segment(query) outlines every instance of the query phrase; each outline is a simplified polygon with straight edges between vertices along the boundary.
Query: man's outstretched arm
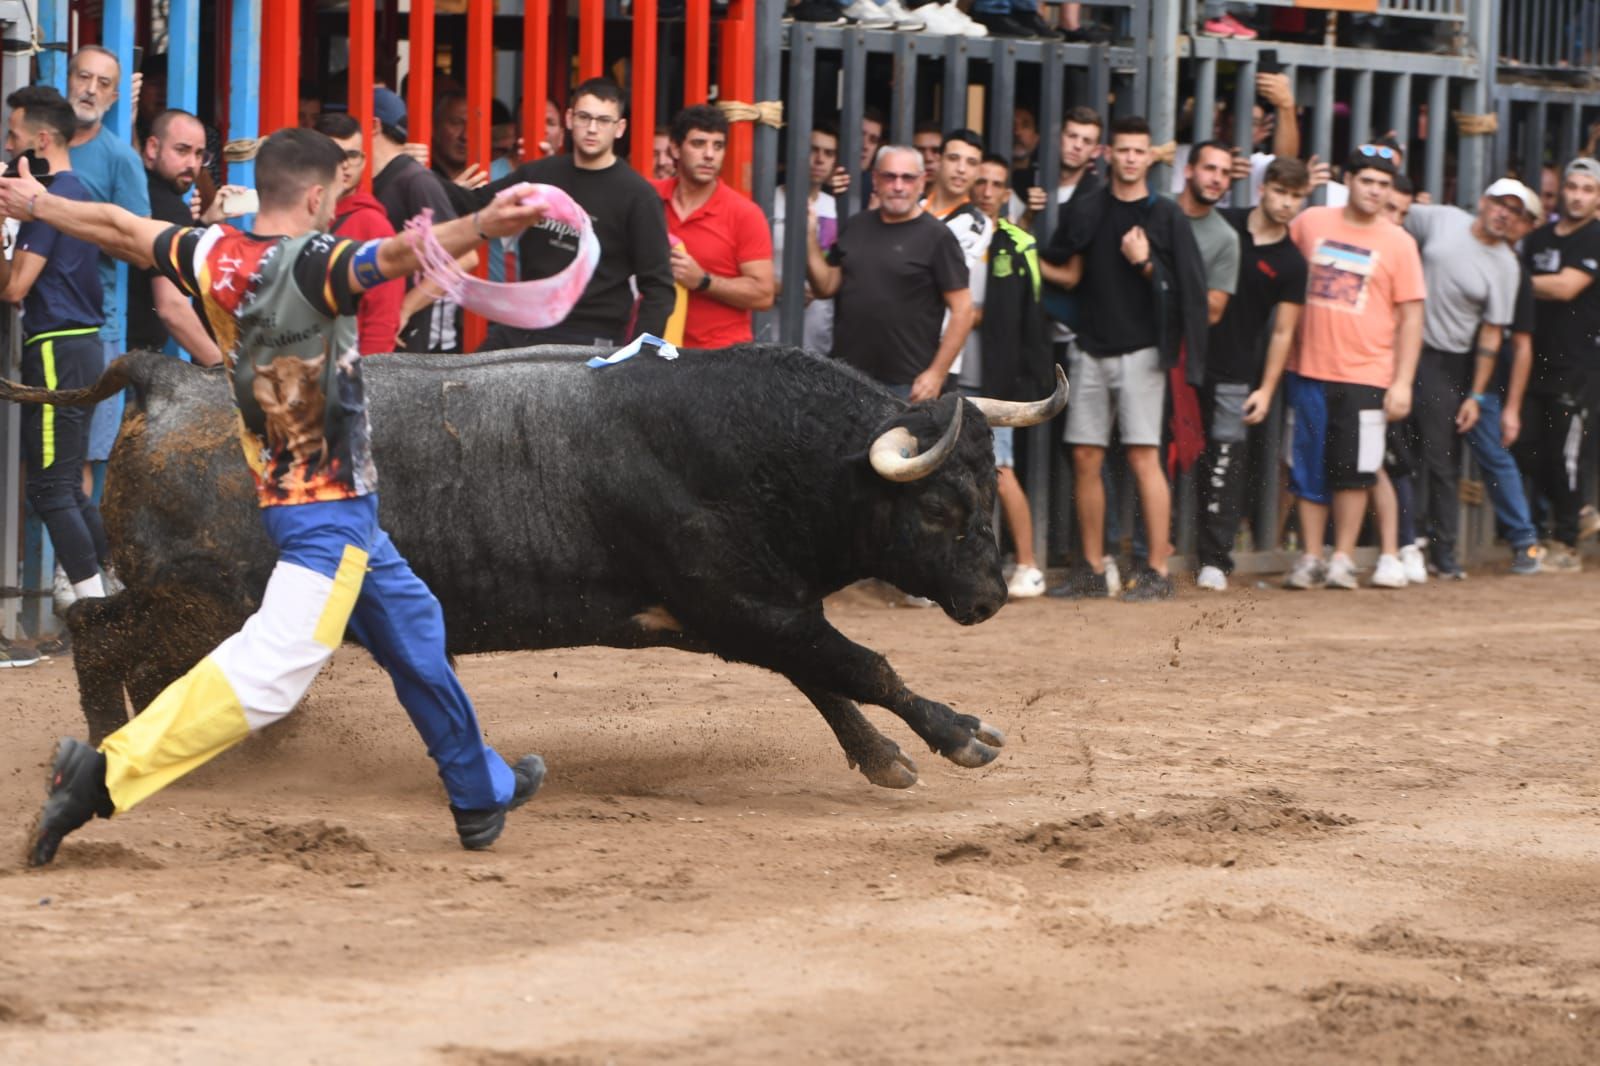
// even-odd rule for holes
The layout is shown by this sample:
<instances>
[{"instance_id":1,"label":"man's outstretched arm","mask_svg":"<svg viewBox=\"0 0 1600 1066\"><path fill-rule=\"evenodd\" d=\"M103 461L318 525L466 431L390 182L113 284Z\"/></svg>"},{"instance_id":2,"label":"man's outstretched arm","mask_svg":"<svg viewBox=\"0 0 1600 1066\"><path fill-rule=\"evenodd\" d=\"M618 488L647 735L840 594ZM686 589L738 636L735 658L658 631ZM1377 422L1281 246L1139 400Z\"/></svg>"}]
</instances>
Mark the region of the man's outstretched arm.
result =
<instances>
[{"instance_id":1,"label":"man's outstretched arm","mask_svg":"<svg viewBox=\"0 0 1600 1066\"><path fill-rule=\"evenodd\" d=\"M515 185L501 191L489 204L470 215L434 226L433 235L448 254L457 259L472 251L485 239L514 236L543 220L548 211L542 203L526 205L520 201L531 190L523 185ZM350 266L352 287L360 291L394 278L407 276L417 271L422 265L410 241L403 233L383 240L378 246L375 261L376 273L370 271L363 256L354 257Z\"/></svg>"},{"instance_id":2,"label":"man's outstretched arm","mask_svg":"<svg viewBox=\"0 0 1600 1066\"><path fill-rule=\"evenodd\" d=\"M155 239L169 227L168 223L138 216L113 204L78 201L52 195L26 173L27 162L22 161L23 176L15 178L0 178L0 215L21 220L39 219L61 232L96 245L107 254L141 268L150 268L154 262L153 251Z\"/></svg>"}]
</instances>

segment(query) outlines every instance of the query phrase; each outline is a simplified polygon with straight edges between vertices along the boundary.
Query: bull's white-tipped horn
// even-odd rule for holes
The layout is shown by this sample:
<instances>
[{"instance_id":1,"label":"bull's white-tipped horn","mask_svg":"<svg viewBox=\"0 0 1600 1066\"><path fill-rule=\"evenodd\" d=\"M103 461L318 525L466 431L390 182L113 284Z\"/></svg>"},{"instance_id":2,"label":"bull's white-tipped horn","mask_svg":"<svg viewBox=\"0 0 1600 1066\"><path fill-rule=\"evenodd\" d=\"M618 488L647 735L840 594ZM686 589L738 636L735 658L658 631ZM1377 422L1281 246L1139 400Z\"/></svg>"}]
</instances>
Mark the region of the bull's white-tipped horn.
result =
<instances>
[{"instance_id":1,"label":"bull's white-tipped horn","mask_svg":"<svg viewBox=\"0 0 1600 1066\"><path fill-rule=\"evenodd\" d=\"M1055 392L1046 399L1030 402L1005 401L979 397L969 399L984 415L990 427L1028 427L1051 419L1063 409L1067 403L1069 388L1064 370L1058 364L1055 368L1056 376Z\"/></svg>"},{"instance_id":2,"label":"bull's white-tipped horn","mask_svg":"<svg viewBox=\"0 0 1600 1066\"><path fill-rule=\"evenodd\" d=\"M915 435L904 427L895 427L879 435L870 446L869 459L874 470L885 479L897 482L909 482L926 476L938 468L953 451L959 436L962 420L962 403L954 404L954 414L940 439L927 451L919 454L919 445Z\"/></svg>"}]
</instances>

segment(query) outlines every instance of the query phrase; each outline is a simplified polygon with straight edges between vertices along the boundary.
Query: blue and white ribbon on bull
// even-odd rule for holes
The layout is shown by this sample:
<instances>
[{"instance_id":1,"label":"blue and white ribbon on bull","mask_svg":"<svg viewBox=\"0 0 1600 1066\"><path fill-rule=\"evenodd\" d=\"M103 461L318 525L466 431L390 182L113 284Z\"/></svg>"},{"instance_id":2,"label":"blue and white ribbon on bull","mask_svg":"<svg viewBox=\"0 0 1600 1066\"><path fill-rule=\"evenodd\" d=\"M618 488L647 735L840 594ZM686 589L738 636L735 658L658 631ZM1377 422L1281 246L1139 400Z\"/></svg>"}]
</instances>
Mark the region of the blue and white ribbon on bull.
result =
<instances>
[{"instance_id":1,"label":"blue and white ribbon on bull","mask_svg":"<svg viewBox=\"0 0 1600 1066\"><path fill-rule=\"evenodd\" d=\"M589 368L599 368L620 363L638 354L648 348L661 358L669 360L676 360L679 354L676 348L664 339L646 333L641 335L625 347L608 356L591 358L586 364Z\"/></svg>"}]
</instances>

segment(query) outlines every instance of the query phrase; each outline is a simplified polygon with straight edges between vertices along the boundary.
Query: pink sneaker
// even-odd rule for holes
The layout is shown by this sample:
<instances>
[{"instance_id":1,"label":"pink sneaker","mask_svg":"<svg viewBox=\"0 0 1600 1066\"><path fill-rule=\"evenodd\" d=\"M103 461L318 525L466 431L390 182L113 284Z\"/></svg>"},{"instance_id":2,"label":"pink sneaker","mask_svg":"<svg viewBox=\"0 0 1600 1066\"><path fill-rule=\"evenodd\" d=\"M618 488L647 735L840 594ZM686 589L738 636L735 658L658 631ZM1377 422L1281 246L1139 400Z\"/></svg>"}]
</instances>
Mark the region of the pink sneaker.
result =
<instances>
[{"instance_id":1,"label":"pink sneaker","mask_svg":"<svg viewBox=\"0 0 1600 1066\"><path fill-rule=\"evenodd\" d=\"M1230 14L1224 14L1218 21L1228 24L1232 32L1231 36L1237 39L1246 40L1256 39L1259 35L1254 29L1239 21Z\"/></svg>"},{"instance_id":2,"label":"pink sneaker","mask_svg":"<svg viewBox=\"0 0 1600 1066\"><path fill-rule=\"evenodd\" d=\"M1201 28L1202 34L1210 37L1229 38L1236 36L1230 18L1224 17L1205 21Z\"/></svg>"}]
</instances>

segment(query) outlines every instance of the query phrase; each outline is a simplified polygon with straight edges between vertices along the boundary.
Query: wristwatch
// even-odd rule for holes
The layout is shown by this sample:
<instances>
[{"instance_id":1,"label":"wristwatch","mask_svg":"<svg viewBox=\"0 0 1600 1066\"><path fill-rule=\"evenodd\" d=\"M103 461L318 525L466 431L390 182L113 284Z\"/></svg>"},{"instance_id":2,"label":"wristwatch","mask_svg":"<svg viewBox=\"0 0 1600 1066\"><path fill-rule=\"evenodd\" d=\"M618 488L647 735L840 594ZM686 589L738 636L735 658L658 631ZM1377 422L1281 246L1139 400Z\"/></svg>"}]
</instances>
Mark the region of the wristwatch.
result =
<instances>
[{"instance_id":1,"label":"wristwatch","mask_svg":"<svg viewBox=\"0 0 1600 1066\"><path fill-rule=\"evenodd\" d=\"M706 292L711 287L712 281L712 276L707 272L703 274L701 282L697 284L695 292Z\"/></svg>"}]
</instances>

